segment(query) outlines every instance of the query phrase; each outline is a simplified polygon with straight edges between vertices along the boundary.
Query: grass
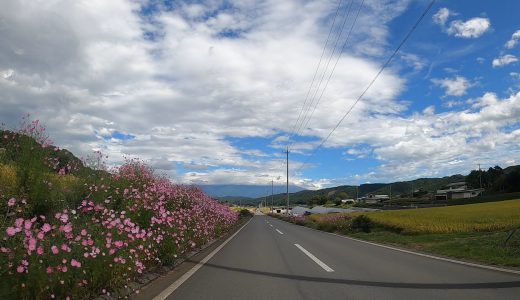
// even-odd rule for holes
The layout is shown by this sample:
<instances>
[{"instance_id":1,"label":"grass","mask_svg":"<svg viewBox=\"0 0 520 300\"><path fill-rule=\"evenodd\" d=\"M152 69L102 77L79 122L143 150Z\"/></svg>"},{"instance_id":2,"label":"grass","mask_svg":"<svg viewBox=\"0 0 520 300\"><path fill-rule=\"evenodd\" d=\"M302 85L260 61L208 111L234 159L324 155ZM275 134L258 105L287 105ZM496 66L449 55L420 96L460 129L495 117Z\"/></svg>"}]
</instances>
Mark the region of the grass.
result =
<instances>
[{"instance_id":1,"label":"grass","mask_svg":"<svg viewBox=\"0 0 520 300\"><path fill-rule=\"evenodd\" d=\"M506 245L503 244L510 232L464 233L445 233L429 234L409 235L386 231L378 230L369 233L352 233L348 235L360 239L406 247L423 252L427 252L459 259L512 267L520 267L520 232L517 232Z\"/></svg>"},{"instance_id":2,"label":"grass","mask_svg":"<svg viewBox=\"0 0 520 300\"><path fill-rule=\"evenodd\" d=\"M415 234L420 233L444 233L467 232L488 232L508 230L513 228L520 227L520 200L508 200L510 201L493 202L474 204L455 206L417 209L413 210L384 211L365 213L356 213L366 215L378 226L386 229L392 231Z\"/></svg>"}]
</instances>

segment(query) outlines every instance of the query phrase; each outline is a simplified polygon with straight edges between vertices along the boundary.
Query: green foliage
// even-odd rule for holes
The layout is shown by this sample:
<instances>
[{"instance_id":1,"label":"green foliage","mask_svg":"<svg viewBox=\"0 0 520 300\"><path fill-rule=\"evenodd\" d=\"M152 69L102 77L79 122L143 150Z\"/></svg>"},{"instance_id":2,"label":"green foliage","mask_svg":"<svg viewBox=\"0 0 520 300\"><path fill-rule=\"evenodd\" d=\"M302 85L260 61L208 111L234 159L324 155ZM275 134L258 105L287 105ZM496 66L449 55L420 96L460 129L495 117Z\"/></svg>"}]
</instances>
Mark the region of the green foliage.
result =
<instances>
[{"instance_id":1,"label":"green foliage","mask_svg":"<svg viewBox=\"0 0 520 300\"><path fill-rule=\"evenodd\" d=\"M253 214L250 210L246 209L241 209L239 212L239 217L242 218L249 217L253 216Z\"/></svg>"},{"instance_id":2,"label":"green foliage","mask_svg":"<svg viewBox=\"0 0 520 300\"><path fill-rule=\"evenodd\" d=\"M373 223L372 220L368 217L364 215L360 215L355 217L352 221L352 223L351 227L353 231L363 232L370 233L373 227Z\"/></svg>"}]
</instances>

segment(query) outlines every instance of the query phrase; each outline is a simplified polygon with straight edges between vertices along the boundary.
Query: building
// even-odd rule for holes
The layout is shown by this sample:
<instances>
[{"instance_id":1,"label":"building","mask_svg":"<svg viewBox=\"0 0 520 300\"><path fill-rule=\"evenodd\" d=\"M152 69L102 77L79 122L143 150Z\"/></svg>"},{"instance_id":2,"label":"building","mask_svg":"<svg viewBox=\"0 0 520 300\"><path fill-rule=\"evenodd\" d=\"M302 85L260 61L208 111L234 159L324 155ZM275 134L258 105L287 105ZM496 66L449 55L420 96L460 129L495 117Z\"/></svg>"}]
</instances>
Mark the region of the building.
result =
<instances>
[{"instance_id":1,"label":"building","mask_svg":"<svg viewBox=\"0 0 520 300\"><path fill-rule=\"evenodd\" d=\"M436 191L435 200L446 200L459 199L470 198L475 197L481 195L484 189L473 189L469 187L465 182L456 182L447 185L441 189Z\"/></svg>"},{"instance_id":2,"label":"building","mask_svg":"<svg viewBox=\"0 0 520 300\"><path fill-rule=\"evenodd\" d=\"M387 195L379 195L369 194L365 197L358 199L362 202L370 204L371 203L375 203L382 202L388 200L390 200L390 197Z\"/></svg>"}]
</instances>

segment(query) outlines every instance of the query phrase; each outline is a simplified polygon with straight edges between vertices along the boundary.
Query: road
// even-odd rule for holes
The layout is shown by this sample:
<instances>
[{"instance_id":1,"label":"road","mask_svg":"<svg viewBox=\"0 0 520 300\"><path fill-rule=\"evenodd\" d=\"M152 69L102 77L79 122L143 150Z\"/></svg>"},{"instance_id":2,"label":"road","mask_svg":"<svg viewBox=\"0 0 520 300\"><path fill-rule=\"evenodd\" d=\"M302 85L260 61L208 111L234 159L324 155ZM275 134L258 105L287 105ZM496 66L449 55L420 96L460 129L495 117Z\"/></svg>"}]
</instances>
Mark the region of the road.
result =
<instances>
[{"instance_id":1,"label":"road","mask_svg":"<svg viewBox=\"0 0 520 300\"><path fill-rule=\"evenodd\" d=\"M520 276L496 271L467 266L401 252L294 225L270 217L256 215L243 229L194 274L170 294L166 299L369 299L520 299Z\"/></svg>"}]
</instances>

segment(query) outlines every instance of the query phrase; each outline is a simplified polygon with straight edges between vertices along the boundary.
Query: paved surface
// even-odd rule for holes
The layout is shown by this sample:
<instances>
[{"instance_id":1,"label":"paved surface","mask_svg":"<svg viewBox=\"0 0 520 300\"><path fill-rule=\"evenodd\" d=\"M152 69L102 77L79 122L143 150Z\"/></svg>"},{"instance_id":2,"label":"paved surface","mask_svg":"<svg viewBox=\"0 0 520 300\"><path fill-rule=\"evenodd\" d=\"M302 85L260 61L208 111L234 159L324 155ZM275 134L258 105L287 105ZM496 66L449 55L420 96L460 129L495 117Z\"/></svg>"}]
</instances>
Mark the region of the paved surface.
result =
<instances>
[{"instance_id":1,"label":"paved surface","mask_svg":"<svg viewBox=\"0 0 520 300\"><path fill-rule=\"evenodd\" d=\"M445 262L375 246L309 229L284 222L265 216L256 216L238 234L201 268L170 295L167 299L364 299L520 299L520 276ZM157 290L157 295L163 290Z\"/></svg>"}]
</instances>

